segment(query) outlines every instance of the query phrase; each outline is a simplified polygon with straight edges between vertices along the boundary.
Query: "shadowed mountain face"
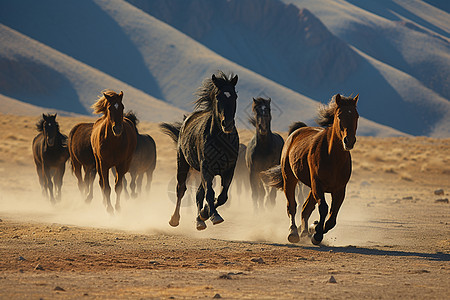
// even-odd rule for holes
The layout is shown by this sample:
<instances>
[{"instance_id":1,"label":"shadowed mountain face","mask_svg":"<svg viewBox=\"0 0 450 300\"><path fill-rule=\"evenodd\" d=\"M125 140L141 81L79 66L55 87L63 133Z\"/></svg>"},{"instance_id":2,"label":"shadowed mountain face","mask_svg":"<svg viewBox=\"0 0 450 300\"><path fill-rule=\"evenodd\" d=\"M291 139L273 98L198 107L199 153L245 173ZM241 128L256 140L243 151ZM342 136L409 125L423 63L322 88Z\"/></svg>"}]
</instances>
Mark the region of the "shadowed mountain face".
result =
<instances>
[{"instance_id":1,"label":"shadowed mountain face","mask_svg":"<svg viewBox=\"0 0 450 300\"><path fill-rule=\"evenodd\" d=\"M272 98L284 115L273 120L275 130L285 130L292 121L304 120L313 126L317 102L325 103L335 94L351 95L360 94L358 107L361 117L415 135L450 136L450 102L443 95L447 89L449 72L445 67L448 63L446 37L442 35L442 13L437 21L427 16L416 17L410 11L417 11L422 2L394 1L385 0L358 6L356 1L304 0L288 4L278 0L164 0L98 0L74 2L53 0L40 1L18 0L0 2L0 28L3 33L15 31L22 34L24 40L16 43L17 38L0 36L0 80L0 94L38 106L85 113L99 92L105 88L127 88L131 106L138 107L147 112L143 119L150 120L156 115L165 118L168 108L191 110L195 91L203 79L219 69L238 73L239 106L237 119L245 117L245 109L251 102L251 98L263 95ZM363 121L358 132L368 134L380 134L381 125ZM396 8L395 13L383 8ZM411 18L398 17L397 12ZM412 41L421 41L413 48ZM59 101L62 95L66 95L65 101ZM163 105L165 113L159 113ZM418 67L423 74L417 75ZM418 55L420 48L424 57ZM26 51L28 45L34 46Z\"/></svg>"},{"instance_id":2,"label":"shadowed mountain face","mask_svg":"<svg viewBox=\"0 0 450 300\"><path fill-rule=\"evenodd\" d=\"M219 54L278 83L300 92L320 86L322 82L333 80L340 83L356 70L361 61L358 55L339 39L332 35L324 25L308 9L299 9L293 5L287 5L281 2L273 0L258 1L246 0L218 0L214 1L202 0L187 1L181 0L169 0L165 1L151 0L127 0L129 2L155 17L173 26Z\"/></svg>"},{"instance_id":3,"label":"shadowed mountain face","mask_svg":"<svg viewBox=\"0 0 450 300\"><path fill-rule=\"evenodd\" d=\"M71 1L45 0L44 2L31 0L7 1L0 4L0 22L52 48L70 56L80 61L152 95L157 98L161 98L159 88L153 76L145 66L142 55L117 23L96 4L92 1Z\"/></svg>"}]
</instances>

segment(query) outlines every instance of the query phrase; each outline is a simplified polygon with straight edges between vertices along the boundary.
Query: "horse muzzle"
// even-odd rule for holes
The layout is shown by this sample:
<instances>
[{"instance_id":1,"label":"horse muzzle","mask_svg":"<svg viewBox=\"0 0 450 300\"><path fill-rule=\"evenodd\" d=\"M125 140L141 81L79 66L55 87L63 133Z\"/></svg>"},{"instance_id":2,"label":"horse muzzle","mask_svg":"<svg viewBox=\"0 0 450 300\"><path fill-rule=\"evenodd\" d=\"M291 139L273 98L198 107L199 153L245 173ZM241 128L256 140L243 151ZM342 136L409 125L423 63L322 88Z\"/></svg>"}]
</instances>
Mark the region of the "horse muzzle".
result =
<instances>
[{"instance_id":1,"label":"horse muzzle","mask_svg":"<svg viewBox=\"0 0 450 300\"><path fill-rule=\"evenodd\" d=\"M356 138L348 138L346 135L343 140L343 144L344 150L348 151L352 150L356 142Z\"/></svg>"},{"instance_id":2,"label":"horse muzzle","mask_svg":"<svg viewBox=\"0 0 450 300\"><path fill-rule=\"evenodd\" d=\"M228 134L232 132L234 132L233 131L235 127L235 122L233 119L231 122L227 122L224 120L222 120L221 124L222 130L223 132Z\"/></svg>"},{"instance_id":3,"label":"horse muzzle","mask_svg":"<svg viewBox=\"0 0 450 300\"><path fill-rule=\"evenodd\" d=\"M120 136L122 134L123 130L123 126L115 125L113 125L112 128L113 134L116 136Z\"/></svg>"},{"instance_id":4,"label":"horse muzzle","mask_svg":"<svg viewBox=\"0 0 450 300\"><path fill-rule=\"evenodd\" d=\"M47 142L48 146L53 147L55 143L55 137L53 137L49 138L51 137L47 138Z\"/></svg>"}]
</instances>

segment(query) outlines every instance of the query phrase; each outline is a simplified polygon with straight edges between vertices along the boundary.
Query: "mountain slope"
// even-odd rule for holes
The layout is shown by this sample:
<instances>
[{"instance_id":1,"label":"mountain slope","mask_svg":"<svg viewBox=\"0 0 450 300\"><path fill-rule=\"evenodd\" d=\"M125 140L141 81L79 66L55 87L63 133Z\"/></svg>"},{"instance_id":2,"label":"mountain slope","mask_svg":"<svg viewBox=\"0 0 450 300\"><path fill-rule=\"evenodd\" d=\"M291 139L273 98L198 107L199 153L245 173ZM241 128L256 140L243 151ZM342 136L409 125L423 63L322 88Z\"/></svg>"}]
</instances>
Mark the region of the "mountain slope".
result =
<instances>
[{"instance_id":1,"label":"mountain slope","mask_svg":"<svg viewBox=\"0 0 450 300\"><path fill-rule=\"evenodd\" d=\"M90 106L95 102L102 90L109 88L117 91L124 90L124 102L126 109L131 109L137 111L140 118L154 121L173 119L173 114L184 112L146 94L130 86L96 70L38 42L31 39L3 25L0 25L0 93L7 97L41 107L62 111L81 114L91 114Z\"/></svg>"}]
</instances>

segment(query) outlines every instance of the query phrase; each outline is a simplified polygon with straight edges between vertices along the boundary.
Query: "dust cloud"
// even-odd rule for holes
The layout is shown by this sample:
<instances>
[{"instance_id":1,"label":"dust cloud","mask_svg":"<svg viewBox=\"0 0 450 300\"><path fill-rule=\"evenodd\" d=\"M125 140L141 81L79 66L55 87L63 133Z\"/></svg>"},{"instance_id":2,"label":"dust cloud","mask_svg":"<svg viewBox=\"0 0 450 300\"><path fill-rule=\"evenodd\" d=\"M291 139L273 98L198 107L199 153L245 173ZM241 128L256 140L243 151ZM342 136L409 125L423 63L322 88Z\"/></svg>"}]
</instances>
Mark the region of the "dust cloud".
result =
<instances>
[{"instance_id":1,"label":"dust cloud","mask_svg":"<svg viewBox=\"0 0 450 300\"><path fill-rule=\"evenodd\" d=\"M155 177L149 194L144 189L138 198L126 197L122 192L121 203L121 211L111 215L107 213L102 198L97 176L94 185L94 198L91 203L87 204L76 186L76 180L69 167L65 174L61 201L53 205L41 193L37 178L30 170L23 181L28 183L22 189L15 184L12 189L3 191L0 196L0 211L25 221L30 221L52 223L85 227L104 228L128 231L137 233L154 234L181 235L199 238L211 238L227 240L275 243L286 244L290 221L286 212L286 202L283 192L278 192L275 206L255 212L249 190L245 190L238 194L236 189L233 185L230 190L228 203L217 209L226 222L216 225L207 220L207 230L197 231L195 227L196 210L195 199L196 187L191 183L182 201L180 225L174 229L168 223L175 206L175 169L173 176L161 170L155 170ZM360 244L367 241L369 232L365 233L362 240L356 228L364 223L366 217L358 207L345 202L339 214L337 226L324 237L323 245L333 246L351 244ZM297 225L300 225L301 200L296 217ZM316 209L310 219L310 223L318 219L318 214ZM301 245L312 245L307 237L300 241ZM115 203L115 194L112 184L111 198L113 207ZM220 187L216 185L215 190L217 196L220 191ZM352 195L345 200L351 202ZM113 177L109 182L113 183Z\"/></svg>"}]
</instances>

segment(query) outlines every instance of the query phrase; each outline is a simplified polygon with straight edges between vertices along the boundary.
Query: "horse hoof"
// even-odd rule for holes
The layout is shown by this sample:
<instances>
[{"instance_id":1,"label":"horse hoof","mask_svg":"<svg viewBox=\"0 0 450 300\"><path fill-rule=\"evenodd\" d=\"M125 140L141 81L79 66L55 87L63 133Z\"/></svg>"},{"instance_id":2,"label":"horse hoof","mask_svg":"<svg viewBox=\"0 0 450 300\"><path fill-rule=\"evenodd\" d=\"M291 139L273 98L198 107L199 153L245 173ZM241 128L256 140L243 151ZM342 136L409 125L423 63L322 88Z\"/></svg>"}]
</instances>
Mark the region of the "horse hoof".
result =
<instances>
[{"instance_id":1,"label":"horse hoof","mask_svg":"<svg viewBox=\"0 0 450 300\"><path fill-rule=\"evenodd\" d=\"M178 218L174 216L172 216L169 222L169 225L173 227L177 227L179 224L179 216Z\"/></svg>"},{"instance_id":2,"label":"horse hoof","mask_svg":"<svg viewBox=\"0 0 450 300\"><path fill-rule=\"evenodd\" d=\"M114 215L114 210L112 206L108 206L107 208L107 212L111 215Z\"/></svg>"},{"instance_id":3,"label":"horse hoof","mask_svg":"<svg viewBox=\"0 0 450 300\"><path fill-rule=\"evenodd\" d=\"M222 223L224 220L217 212L213 214L210 219L214 226L215 225Z\"/></svg>"},{"instance_id":4,"label":"horse hoof","mask_svg":"<svg viewBox=\"0 0 450 300\"><path fill-rule=\"evenodd\" d=\"M116 204L115 209L118 213L119 212L121 211L121 206L117 205Z\"/></svg>"},{"instance_id":5,"label":"horse hoof","mask_svg":"<svg viewBox=\"0 0 450 300\"><path fill-rule=\"evenodd\" d=\"M132 193L131 196L134 200L135 199L138 197L138 194L136 193Z\"/></svg>"},{"instance_id":6,"label":"horse hoof","mask_svg":"<svg viewBox=\"0 0 450 300\"><path fill-rule=\"evenodd\" d=\"M320 238L315 236L317 235L315 234L311 236L311 242L315 245L319 245L323 239L323 237Z\"/></svg>"},{"instance_id":7,"label":"horse hoof","mask_svg":"<svg viewBox=\"0 0 450 300\"><path fill-rule=\"evenodd\" d=\"M210 210L206 207L205 207L200 211L199 216L200 220L204 221L208 220L209 216L209 212L207 211Z\"/></svg>"},{"instance_id":8,"label":"horse hoof","mask_svg":"<svg viewBox=\"0 0 450 300\"><path fill-rule=\"evenodd\" d=\"M291 243L298 243L300 239L298 232L298 230L296 226L292 225L290 229L290 234L288 236L288 241Z\"/></svg>"},{"instance_id":9,"label":"horse hoof","mask_svg":"<svg viewBox=\"0 0 450 300\"><path fill-rule=\"evenodd\" d=\"M199 231L206 229L207 226L206 223L198 218L197 220L196 229Z\"/></svg>"}]
</instances>

